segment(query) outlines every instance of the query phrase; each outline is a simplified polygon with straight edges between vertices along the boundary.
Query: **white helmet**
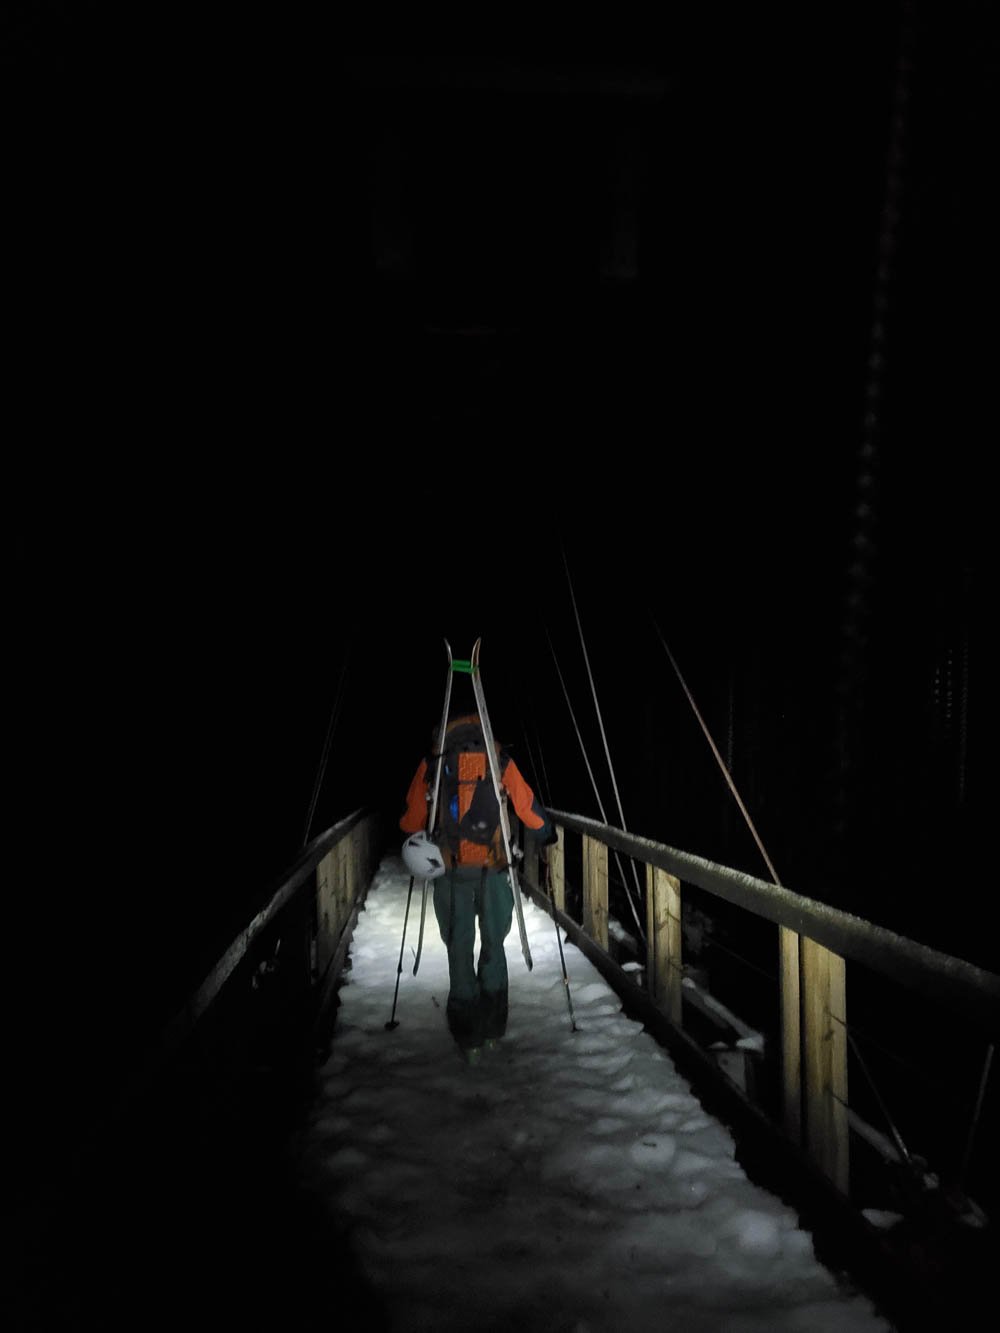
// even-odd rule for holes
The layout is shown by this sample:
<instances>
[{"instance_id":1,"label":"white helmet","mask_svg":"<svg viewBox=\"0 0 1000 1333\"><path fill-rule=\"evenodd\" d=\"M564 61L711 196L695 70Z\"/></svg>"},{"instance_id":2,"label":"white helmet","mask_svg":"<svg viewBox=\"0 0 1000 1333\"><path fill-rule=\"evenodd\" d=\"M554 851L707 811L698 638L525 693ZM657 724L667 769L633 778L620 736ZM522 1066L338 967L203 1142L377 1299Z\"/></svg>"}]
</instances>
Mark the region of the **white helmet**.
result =
<instances>
[{"instance_id":1,"label":"white helmet","mask_svg":"<svg viewBox=\"0 0 1000 1333\"><path fill-rule=\"evenodd\" d=\"M419 831L409 837L403 845L402 856L408 870L414 878L425 879L434 879L444 873L446 868L439 848L432 842L424 831Z\"/></svg>"}]
</instances>

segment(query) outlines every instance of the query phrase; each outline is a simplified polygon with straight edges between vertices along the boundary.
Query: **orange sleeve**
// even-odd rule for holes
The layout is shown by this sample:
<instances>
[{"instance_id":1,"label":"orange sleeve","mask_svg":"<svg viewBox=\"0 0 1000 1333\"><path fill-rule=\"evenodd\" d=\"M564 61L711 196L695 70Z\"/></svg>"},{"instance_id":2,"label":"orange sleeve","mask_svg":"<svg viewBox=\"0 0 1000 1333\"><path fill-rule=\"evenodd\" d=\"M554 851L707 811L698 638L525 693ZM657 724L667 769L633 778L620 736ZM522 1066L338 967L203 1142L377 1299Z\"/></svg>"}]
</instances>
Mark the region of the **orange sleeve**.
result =
<instances>
[{"instance_id":1,"label":"orange sleeve","mask_svg":"<svg viewBox=\"0 0 1000 1333\"><path fill-rule=\"evenodd\" d=\"M427 796L427 760L422 760L411 782L406 799L406 808L399 822L400 829L407 833L414 833L425 829L428 815Z\"/></svg>"},{"instance_id":2,"label":"orange sleeve","mask_svg":"<svg viewBox=\"0 0 1000 1333\"><path fill-rule=\"evenodd\" d=\"M517 814L526 827L537 830L545 826L546 820L534 808L534 793L511 759L507 763L503 776L503 785L509 794Z\"/></svg>"}]
</instances>

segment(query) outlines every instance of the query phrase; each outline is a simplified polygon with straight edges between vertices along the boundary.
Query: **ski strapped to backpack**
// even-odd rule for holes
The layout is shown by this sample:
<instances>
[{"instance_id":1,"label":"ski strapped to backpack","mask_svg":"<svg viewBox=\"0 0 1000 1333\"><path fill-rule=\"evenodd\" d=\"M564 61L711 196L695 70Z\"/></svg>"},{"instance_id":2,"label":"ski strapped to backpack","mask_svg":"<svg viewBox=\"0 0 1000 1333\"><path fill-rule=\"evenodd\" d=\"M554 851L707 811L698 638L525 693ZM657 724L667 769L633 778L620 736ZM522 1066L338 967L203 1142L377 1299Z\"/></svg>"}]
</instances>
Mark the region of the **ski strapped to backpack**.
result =
<instances>
[{"instance_id":1,"label":"ski strapped to backpack","mask_svg":"<svg viewBox=\"0 0 1000 1333\"><path fill-rule=\"evenodd\" d=\"M512 855L508 814L501 793L501 777L494 737L487 709L479 667L479 656L481 639L477 639L473 649L470 665L470 671L476 703L482 725L486 746L486 754L493 786L500 812L500 828L513 898L523 956L529 972L533 965L524 920L520 889Z\"/></svg>"},{"instance_id":2,"label":"ski strapped to backpack","mask_svg":"<svg viewBox=\"0 0 1000 1333\"><path fill-rule=\"evenodd\" d=\"M454 662L450 643L445 639L445 646L448 662L445 691L440 725L438 733L439 737L444 734L449 714ZM426 914L429 881L425 878L422 883L421 910L418 935L418 940L413 969L413 976L417 974L421 956ZM432 831L435 825L440 791L441 768L439 763L435 770L431 792L427 825L428 831ZM411 876L410 888L412 892L413 880ZM402 950L401 946L400 966L401 968Z\"/></svg>"}]
</instances>

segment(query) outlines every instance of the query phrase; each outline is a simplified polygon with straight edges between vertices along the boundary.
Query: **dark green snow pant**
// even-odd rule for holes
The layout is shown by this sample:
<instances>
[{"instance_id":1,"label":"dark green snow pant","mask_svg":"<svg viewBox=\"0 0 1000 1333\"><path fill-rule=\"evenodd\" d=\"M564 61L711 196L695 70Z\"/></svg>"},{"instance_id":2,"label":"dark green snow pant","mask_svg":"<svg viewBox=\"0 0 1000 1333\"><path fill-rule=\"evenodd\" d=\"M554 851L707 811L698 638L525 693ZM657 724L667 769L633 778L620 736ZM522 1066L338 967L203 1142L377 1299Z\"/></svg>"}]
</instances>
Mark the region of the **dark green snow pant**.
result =
<instances>
[{"instance_id":1,"label":"dark green snow pant","mask_svg":"<svg viewBox=\"0 0 1000 1333\"><path fill-rule=\"evenodd\" d=\"M513 900L508 873L457 867L434 882L434 909L448 954L450 983L447 1011L448 1025L458 1045L464 1049L480 1047L485 1040L502 1036L506 1027L508 1008L508 979L504 941L512 925ZM480 947L478 967L474 961L476 917L479 921Z\"/></svg>"}]
</instances>

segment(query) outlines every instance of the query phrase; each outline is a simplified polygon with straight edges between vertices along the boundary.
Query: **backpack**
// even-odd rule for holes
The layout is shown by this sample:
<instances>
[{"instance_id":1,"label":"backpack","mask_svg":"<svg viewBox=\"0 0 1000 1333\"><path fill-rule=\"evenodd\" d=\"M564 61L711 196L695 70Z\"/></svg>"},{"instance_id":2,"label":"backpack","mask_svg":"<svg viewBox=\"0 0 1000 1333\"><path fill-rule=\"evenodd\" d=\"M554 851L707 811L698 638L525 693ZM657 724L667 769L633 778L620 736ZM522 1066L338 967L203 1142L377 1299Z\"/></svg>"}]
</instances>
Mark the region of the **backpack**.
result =
<instances>
[{"instance_id":1,"label":"backpack","mask_svg":"<svg viewBox=\"0 0 1000 1333\"><path fill-rule=\"evenodd\" d=\"M485 861L484 855L462 856L461 843L472 843L478 848L496 848L501 816L490 773L484 736L478 720L462 718L446 729L444 748L440 751L441 773L437 821L440 836L459 860ZM507 763L507 756L501 753L498 765L501 775Z\"/></svg>"}]
</instances>

